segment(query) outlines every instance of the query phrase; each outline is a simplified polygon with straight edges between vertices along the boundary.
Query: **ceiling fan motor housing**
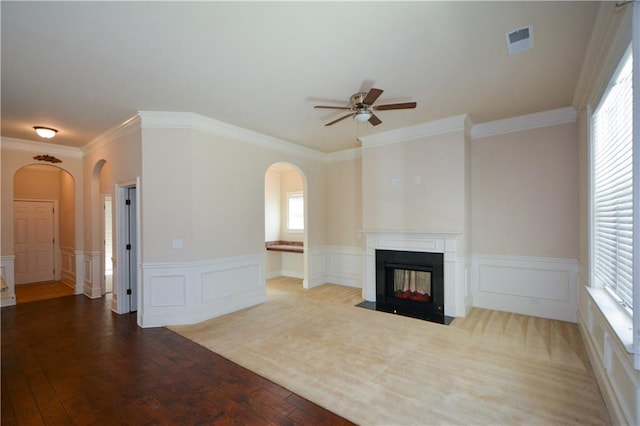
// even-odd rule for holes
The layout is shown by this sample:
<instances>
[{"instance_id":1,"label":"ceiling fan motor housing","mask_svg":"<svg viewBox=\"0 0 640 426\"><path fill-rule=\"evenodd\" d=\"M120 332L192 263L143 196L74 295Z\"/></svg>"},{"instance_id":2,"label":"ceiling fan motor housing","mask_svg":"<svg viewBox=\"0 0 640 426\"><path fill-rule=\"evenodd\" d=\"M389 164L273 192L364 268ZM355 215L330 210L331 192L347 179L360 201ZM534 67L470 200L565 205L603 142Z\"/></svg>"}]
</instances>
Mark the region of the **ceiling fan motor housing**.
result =
<instances>
[{"instance_id":1,"label":"ceiling fan motor housing","mask_svg":"<svg viewBox=\"0 0 640 426\"><path fill-rule=\"evenodd\" d=\"M363 102L367 94L366 92L361 92L355 94L351 96L351 102L355 109L358 109L366 107L370 106L363 103Z\"/></svg>"}]
</instances>

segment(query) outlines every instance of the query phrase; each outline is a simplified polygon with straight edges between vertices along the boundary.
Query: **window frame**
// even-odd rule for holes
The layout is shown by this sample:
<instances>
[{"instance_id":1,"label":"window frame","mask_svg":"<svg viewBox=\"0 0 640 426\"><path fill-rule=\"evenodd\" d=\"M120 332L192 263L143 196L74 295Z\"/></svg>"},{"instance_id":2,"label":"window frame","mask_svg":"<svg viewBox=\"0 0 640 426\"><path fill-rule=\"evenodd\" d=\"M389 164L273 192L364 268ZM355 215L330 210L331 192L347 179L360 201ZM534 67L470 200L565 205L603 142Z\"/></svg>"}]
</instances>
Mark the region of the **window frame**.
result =
<instances>
[{"instance_id":1,"label":"window frame","mask_svg":"<svg viewBox=\"0 0 640 426\"><path fill-rule=\"evenodd\" d=\"M286 226L287 232L292 233L303 233L305 230L305 208L304 191L290 191L286 192L285 199L285 214ZM291 225L291 200L295 198L300 198L302 201L302 228L292 228Z\"/></svg>"},{"instance_id":2,"label":"window frame","mask_svg":"<svg viewBox=\"0 0 640 426\"><path fill-rule=\"evenodd\" d=\"M596 205L596 190L595 171L596 167L595 150L595 133L594 124L596 116L606 99L624 67L633 54L631 44L620 59L608 82L607 86L599 100L597 107L588 113L589 151L589 163L590 183L589 204L590 240L589 246L590 282L590 287L603 289L629 316L633 316L633 306L638 280L637 269L633 271L633 276L631 284L632 296L631 305L612 289L601 281L596 275ZM636 165L636 158L638 154L636 146L636 137L633 133L631 144L633 170L631 184L637 190L637 184L639 171ZM637 213L638 197L633 196L632 227L637 228ZM636 228L634 230L632 245L632 256L634 263L638 252ZM634 68L632 63L632 80L636 81L636 76L633 72ZM633 63L636 58L631 58Z\"/></svg>"}]
</instances>

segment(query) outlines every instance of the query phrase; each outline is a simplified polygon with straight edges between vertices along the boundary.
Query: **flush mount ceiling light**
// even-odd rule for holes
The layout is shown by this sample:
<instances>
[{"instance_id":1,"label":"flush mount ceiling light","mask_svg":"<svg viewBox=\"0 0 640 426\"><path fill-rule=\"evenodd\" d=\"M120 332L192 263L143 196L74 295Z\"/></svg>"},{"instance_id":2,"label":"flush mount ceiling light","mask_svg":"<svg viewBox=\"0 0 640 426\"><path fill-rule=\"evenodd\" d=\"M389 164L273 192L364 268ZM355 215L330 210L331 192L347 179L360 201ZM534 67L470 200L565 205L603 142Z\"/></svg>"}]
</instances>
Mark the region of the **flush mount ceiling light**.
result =
<instances>
[{"instance_id":1,"label":"flush mount ceiling light","mask_svg":"<svg viewBox=\"0 0 640 426\"><path fill-rule=\"evenodd\" d=\"M35 126L34 128L37 134L41 137L47 139L53 138L56 135L57 131L56 129L45 127L39 126Z\"/></svg>"}]
</instances>

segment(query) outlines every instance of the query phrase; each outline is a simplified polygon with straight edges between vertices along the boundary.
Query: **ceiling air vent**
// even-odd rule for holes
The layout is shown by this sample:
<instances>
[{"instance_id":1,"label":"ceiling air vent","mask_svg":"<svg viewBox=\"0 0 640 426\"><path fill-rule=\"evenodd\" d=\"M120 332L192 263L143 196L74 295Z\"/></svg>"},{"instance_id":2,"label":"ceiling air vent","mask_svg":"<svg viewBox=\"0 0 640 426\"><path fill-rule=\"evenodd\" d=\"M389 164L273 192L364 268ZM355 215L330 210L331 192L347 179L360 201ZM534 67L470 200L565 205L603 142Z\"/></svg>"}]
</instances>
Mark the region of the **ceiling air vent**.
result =
<instances>
[{"instance_id":1,"label":"ceiling air vent","mask_svg":"<svg viewBox=\"0 0 640 426\"><path fill-rule=\"evenodd\" d=\"M533 48L533 28L530 24L529 26L518 29L505 33L505 37L508 50L508 53L511 55Z\"/></svg>"}]
</instances>

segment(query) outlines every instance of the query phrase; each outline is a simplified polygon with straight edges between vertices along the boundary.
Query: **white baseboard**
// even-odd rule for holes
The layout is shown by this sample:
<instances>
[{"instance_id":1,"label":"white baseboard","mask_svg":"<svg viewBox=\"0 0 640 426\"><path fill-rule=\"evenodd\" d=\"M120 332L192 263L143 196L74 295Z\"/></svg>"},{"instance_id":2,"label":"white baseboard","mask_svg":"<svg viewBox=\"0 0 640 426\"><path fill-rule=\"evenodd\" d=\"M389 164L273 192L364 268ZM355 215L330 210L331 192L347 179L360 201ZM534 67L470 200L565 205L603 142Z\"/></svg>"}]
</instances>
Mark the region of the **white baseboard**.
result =
<instances>
[{"instance_id":1,"label":"white baseboard","mask_svg":"<svg viewBox=\"0 0 640 426\"><path fill-rule=\"evenodd\" d=\"M577 261L570 259L481 255L472 255L472 294L473 306L572 322L577 322Z\"/></svg>"}]
</instances>

